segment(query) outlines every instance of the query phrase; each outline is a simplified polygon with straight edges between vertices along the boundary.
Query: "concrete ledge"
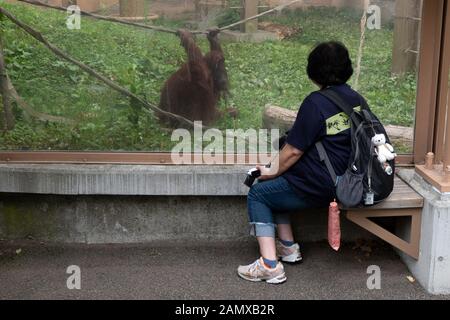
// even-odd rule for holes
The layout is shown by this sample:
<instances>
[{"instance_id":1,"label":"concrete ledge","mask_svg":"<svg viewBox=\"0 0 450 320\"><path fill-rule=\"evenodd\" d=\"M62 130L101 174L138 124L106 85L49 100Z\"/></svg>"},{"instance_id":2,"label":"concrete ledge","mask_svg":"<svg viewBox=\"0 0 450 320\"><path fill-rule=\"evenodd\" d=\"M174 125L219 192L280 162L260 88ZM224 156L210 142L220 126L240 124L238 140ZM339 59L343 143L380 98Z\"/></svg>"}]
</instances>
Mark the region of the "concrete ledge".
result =
<instances>
[{"instance_id":1,"label":"concrete ledge","mask_svg":"<svg viewBox=\"0 0 450 320\"><path fill-rule=\"evenodd\" d=\"M435 294L450 294L450 197L450 193L441 193L413 170L402 170L399 174L411 187L424 197L424 205L422 213L421 233L420 252L419 259L415 260L404 254L400 253L403 260L419 282L425 287L428 292Z\"/></svg>"},{"instance_id":2,"label":"concrete ledge","mask_svg":"<svg viewBox=\"0 0 450 320\"><path fill-rule=\"evenodd\" d=\"M247 194L248 189L243 183L248 166L191 166L129 165L79 165L57 164L0 164L0 193L19 193L69 195L121 195L208 196L242 196Z\"/></svg>"},{"instance_id":3,"label":"concrete ledge","mask_svg":"<svg viewBox=\"0 0 450 320\"><path fill-rule=\"evenodd\" d=\"M216 240L220 241L250 239L246 203L247 188L243 183L248 166L165 166L127 165L1 164L0 169L0 238L11 239L21 239L29 236L38 240L74 243L130 243L163 240ZM296 232L302 241L319 241L327 238L327 208L320 210L308 210L293 214ZM342 218L343 240L350 241L360 238L372 238L367 232Z\"/></svg>"}]
</instances>

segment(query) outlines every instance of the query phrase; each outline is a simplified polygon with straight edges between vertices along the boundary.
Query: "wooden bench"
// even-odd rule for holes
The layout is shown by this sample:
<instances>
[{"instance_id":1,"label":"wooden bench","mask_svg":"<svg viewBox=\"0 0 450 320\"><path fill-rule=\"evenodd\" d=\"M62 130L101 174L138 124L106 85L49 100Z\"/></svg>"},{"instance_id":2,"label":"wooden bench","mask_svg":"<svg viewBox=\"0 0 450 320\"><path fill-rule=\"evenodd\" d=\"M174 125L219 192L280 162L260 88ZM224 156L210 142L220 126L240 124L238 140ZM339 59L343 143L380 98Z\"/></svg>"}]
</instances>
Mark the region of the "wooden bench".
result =
<instances>
[{"instance_id":1,"label":"wooden bench","mask_svg":"<svg viewBox=\"0 0 450 320\"><path fill-rule=\"evenodd\" d=\"M376 205L370 207L350 209L341 209L347 212L347 218L397 248L414 258L418 260L419 254L421 223L421 214L424 201L422 196L421 196L402 180L396 176L394 183L394 190L388 199ZM407 241L369 219L373 218L379 218L382 217L411 217L409 237L409 241Z\"/></svg>"}]
</instances>

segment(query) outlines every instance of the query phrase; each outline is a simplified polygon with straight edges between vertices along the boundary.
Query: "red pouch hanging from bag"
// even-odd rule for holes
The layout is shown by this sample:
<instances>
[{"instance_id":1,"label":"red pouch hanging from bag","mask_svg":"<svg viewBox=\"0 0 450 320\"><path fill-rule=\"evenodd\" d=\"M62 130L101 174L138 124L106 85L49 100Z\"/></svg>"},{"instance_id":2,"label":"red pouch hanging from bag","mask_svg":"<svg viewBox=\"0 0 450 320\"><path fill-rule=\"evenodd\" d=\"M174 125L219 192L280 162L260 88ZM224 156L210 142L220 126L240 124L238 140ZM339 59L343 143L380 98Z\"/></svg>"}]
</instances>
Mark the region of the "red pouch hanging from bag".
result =
<instances>
[{"instance_id":1,"label":"red pouch hanging from bag","mask_svg":"<svg viewBox=\"0 0 450 320\"><path fill-rule=\"evenodd\" d=\"M334 250L338 251L340 247L341 230L340 229L340 213L338 205L336 201L332 201L334 202L331 202L329 207L328 222L328 240L329 244Z\"/></svg>"}]
</instances>

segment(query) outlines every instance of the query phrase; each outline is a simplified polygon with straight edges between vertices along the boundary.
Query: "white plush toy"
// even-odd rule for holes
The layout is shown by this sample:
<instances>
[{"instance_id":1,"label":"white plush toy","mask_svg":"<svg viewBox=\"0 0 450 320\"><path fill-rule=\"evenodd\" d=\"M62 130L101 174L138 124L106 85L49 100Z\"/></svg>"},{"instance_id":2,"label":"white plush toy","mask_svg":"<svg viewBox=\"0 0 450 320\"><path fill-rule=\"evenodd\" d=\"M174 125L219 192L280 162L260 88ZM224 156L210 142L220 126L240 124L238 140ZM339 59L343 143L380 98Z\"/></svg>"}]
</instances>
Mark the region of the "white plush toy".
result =
<instances>
[{"instance_id":1,"label":"white plush toy","mask_svg":"<svg viewBox=\"0 0 450 320\"><path fill-rule=\"evenodd\" d=\"M372 142L375 147L375 149L377 156L378 161L382 164L383 164L387 161L393 160L397 155L398 154L394 153L394 148L388 143L386 143L386 138L384 134L377 134L372 138Z\"/></svg>"}]
</instances>

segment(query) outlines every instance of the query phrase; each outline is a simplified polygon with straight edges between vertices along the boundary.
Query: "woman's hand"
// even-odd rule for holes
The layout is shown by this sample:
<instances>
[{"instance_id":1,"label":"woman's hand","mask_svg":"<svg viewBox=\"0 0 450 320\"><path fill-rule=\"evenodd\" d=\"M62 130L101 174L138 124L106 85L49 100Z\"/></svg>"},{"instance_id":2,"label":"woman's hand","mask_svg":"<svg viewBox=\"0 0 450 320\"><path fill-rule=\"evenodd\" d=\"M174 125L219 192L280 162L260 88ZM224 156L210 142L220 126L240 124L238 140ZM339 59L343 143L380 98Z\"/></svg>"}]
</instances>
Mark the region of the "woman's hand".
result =
<instances>
[{"instance_id":1,"label":"woman's hand","mask_svg":"<svg viewBox=\"0 0 450 320\"><path fill-rule=\"evenodd\" d=\"M261 175L258 179L261 181L268 180L276 178L277 175L272 172L271 168L267 168L266 166L261 165L257 165L256 168L260 170L261 174Z\"/></svg>"}]
</instances>

